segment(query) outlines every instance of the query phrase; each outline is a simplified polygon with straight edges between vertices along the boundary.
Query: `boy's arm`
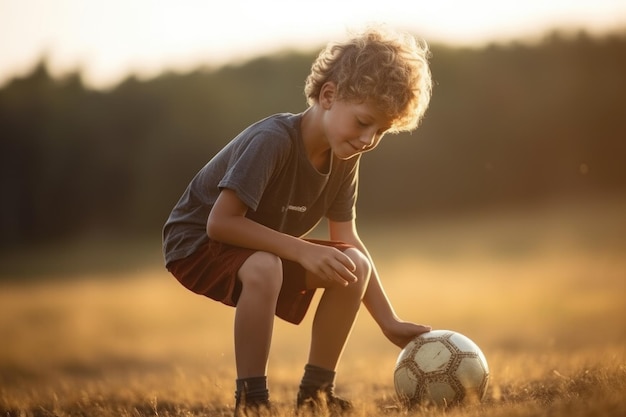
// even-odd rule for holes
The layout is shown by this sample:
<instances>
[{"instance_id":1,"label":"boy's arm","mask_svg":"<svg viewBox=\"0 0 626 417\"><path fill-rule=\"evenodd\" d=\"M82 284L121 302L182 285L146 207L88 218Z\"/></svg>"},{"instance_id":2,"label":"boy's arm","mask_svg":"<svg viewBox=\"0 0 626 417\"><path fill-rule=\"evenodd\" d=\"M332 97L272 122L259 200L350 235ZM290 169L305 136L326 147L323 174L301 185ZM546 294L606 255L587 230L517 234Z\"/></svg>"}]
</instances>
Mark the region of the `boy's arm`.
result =
<instances>
[{"instance_id":1,"label":"boy's arm","mask_svg":"<svg viewBox=\"0 0 626 417\"><path fill-rule=\"evenodd\" d=\"M393 343L402 348L418 335L430 331L431 327L403 321L396 314L389 299L386 294L372 258L367 249L359 237L356 226L355 221L341 222L334 222L329 220L329 232L331 240L339 240L350 244L354 246L367 256L370 261L372 268L369 284L364 297L363 302L369 312L381 329L384 335Z\"/></svg>"},{"instance_id":2,"label":"boy's arm","mask_svg":"<svg viewBox=\"0 0 626 417\"><path fill-rule=\"evenodd\" d=\"M245 216L248 208L237 195L235 191L228 189L223 189L215 203L207 221L207 234L211 239L232 245L249 248L274 254L282 258L300 263L304 268L321 277L345 285L356 281L356 277L352 272L355 267L352 261L344 254L335 248L314 244L295 237L274 230L249 219Z\"/></svg>"}]
</instances>

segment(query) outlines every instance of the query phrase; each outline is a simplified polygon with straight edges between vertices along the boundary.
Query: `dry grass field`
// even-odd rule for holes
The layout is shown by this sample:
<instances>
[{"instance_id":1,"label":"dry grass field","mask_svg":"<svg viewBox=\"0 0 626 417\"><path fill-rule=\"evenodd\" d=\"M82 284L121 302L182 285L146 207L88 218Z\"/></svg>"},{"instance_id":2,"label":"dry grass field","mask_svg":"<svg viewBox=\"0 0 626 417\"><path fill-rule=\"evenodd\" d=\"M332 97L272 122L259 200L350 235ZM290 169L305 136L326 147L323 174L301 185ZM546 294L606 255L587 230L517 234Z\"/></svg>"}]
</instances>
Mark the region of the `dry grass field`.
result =
<instances>
[{"instance_id":1,"label":"dry grass field","mask_svg":"<svg viewBox=\"0 0 626 417\"><path fill-rule=\"evenodd\" d=\"M487 397L483 404L446 409L403 410L394 397L392 371L399 350L384 339L365 310L361 314L338 370L337 392L355 402L355 416L626 416L626 222L624 204L601 210L546 211L539 214L475 218L468 220L366 230L361 235L368 242L396 310L404 318L463 333L480 345L488 360L492 374ZM231 327L234 310L191 294L176 283L161 267L157 252L151 265L121 273L85 272L62 281L41 278L24 283L10 282L0 286L0 416L99 416L232 416L234 380ZM282 417L294 415L293 401L305 361L311 313L299 327L277 320L269 371L271 395Z\"/></svg>"}]
</instances>

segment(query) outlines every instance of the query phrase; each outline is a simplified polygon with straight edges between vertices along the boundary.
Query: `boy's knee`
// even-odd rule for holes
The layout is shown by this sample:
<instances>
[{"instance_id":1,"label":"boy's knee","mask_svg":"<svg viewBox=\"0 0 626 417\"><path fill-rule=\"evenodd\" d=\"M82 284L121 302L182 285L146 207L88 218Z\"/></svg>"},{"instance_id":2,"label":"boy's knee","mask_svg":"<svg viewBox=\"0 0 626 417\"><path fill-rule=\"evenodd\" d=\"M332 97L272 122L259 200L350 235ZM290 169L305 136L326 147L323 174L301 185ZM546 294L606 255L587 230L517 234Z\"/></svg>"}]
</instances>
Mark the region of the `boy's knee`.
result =
<instances>
[{"instance_id":1,"label":"boy's knee","mask_svg":"<svg viewBox=\"0 0 626 417\"><path fill-rule=\"evenodd\" d=\"M358 283L360 283L364 286L367 286L371 273L372 269L372 265L368 257L359 250L355 248L350 248L344 252L354 263L356 267L355 273L358 279Z\"/></svg>"},{"instance_id":2,"label":"boy's knee","mask_svg":"<svg viewBox=\"0 0 626 417\"><path fill-rule=\"evenodd\" d=\"M260 293L264 293L268 292L278 294L282 285L283 278L282 263L281 259L277 256L273 254L265 252L256 252L246 260L239 270L238 277L244 287L254 287L254 291L258 291Z\"/></svg>"}]
</instances>

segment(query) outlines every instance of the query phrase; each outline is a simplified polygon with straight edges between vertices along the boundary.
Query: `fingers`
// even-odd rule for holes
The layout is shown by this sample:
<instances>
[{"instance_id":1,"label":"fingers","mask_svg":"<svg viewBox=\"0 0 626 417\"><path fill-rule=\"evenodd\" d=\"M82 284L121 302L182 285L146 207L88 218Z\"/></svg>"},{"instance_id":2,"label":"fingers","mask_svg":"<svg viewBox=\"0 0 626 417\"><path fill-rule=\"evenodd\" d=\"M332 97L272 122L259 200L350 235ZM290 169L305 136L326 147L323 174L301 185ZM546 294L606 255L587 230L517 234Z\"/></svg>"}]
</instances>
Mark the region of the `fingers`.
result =
<instances>
[{"instance_id":1,"label":"fingers","mask_svg":"<svg viewBox=\"0 0 626 417\"><path fill-rule=\"evenodd\" d=\"M341 257L340 255L339 259L342 264L351 272L355 272L356 270L356 266L352 259L346 255L342 252L340 252Z\"/></svg>"},{"instance_id":2,"label":"fingers","mask_svg":"<svg viewBox=\"0 0 626 417\"><path fill-rule=\"evenodd\" d=\"M352 272L348 271L343 271L343 273L336 273L335 276L335 280L339 283L344 286L347 286L352 283L357 283L358 279Z\"/></svg>"},{"instance_id":3,"label":"fingers","mask_svg":"<svg viewBox=\"0 0 626 417\"><path fill-rule=\"evenodd\" d=\"M325 265L322 270L322 276L327 280L335 282L343 286L346 286L357 281L357 277L342 263L338 261L332 261Z\"/></svg>"},{"instance_id":4,"label":"fingers","mask_svg":"<svg viewBox=\"0 0 626 417\"><path fill-rule=\"evenodd\" d=\"M353 273L356 272L356 266L352 260L345 254L339 251L335 251L335 252L324 265L323 270L323 275L326 279L337 283L343 286L345 286L358 281L358 277Z\"/></svg>"},{"instance_id":5,"label":"fingers","mask_svg":"<svg viewBox=\"0 0 626 417\"><path fill-rule=\"evenodd\" d=\"M358 279L354 272L356 272L356 266L352 260L348 256L341 252L340 252L336 259L338 262L337 266L334 269L337 277L337 281L341 284L345 286L349 285L351 283L356 283Z\"/></svg>"},{"instance_id":6,"label":"fingers","mask_svg":"<svg viewBox=\"0 0 626 417\"><path fill-rule=\"evenodd\" d=\"M400 326L394 330L389 328L385 333L389 340L400 348L404 348L409 342L421 334L426 333L432 330L432 327L428 325L423 325L406 322L401 322Z\"/></svg>"},{"instance_id":7,"label":"fingers","mask_svg":"<svg viewBox=\"0 0 626 417\"><path fill-rule=\"evenodd\" d=\"M358 281L356 274L357 267L354 261L347 255L343 252L335 248L323 245L312 244L311 251L306 252L306 259L303 259L302 265L321 281L335 285L347 286Z\"/></svg>"}]
</instances>

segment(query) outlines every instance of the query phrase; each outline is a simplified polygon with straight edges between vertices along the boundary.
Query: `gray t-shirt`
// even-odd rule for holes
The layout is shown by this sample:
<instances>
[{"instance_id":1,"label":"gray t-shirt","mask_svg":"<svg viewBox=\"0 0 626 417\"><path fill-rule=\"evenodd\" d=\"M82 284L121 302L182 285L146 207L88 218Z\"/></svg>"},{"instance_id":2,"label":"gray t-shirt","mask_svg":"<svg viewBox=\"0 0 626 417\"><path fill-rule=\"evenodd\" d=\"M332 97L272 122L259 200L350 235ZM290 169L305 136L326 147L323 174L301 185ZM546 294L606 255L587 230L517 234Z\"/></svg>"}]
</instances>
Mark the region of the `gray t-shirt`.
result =
<instances>
[{"instance_id":1,"label":"gray t-shirt","mask_svg":"<svg viewBox=\"0 0 626 417\"><path fill-rule=\"evenodd\" d=\"M321 173L314 168L307 156L300 130L301 114L289 114L285 113L271 116L252 125L237 136L209 161L192 180L171 213L163 229L163 250L166 263L189 256L201 245L208 240L205 223L221 189L227 188L235 191L240 199L249 207L246 217L275 230L298 237L306 234L324 217L337 221L348 221L355 218L355 205L357 200L359 155L347 160L341 160L332 155L329 173Z\"/></svg>"}]
</instances>

